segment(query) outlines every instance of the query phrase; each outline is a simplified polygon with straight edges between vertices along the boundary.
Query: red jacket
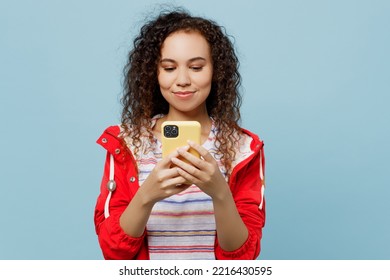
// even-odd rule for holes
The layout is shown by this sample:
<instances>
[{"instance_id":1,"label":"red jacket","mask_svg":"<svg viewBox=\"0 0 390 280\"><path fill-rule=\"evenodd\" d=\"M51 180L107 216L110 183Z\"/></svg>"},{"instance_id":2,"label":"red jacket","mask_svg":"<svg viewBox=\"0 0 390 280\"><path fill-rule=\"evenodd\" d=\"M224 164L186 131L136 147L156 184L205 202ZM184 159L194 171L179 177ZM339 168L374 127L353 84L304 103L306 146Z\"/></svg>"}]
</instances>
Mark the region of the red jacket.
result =
<instances>
[{"instance_id":1,"label":"red jacket","mask_svg":"<svg viewBox=\"0 0 390 280\"><path fill-rule=\"evenodd\" d=\"M146 230L142 236L135 238L128 235L123 231L119 224L120 217L139 188L137 172L137 165L132 154L119 136L120 130L119 126L108 127L96 142L107 150L107 154L103 177L94 215L95 228L103 254L105 259L149 259ZM243 131L252 137L251 148L254 153L248 158L237 164L232 171L229 183L230 188L239 213L249 232L248 240L236 251L225 251L219 246L217 237L215 243L215 259L256 259L260 252L260 242L262 235L262 229L265 223L265 207L263 195L264 189L264 168L265 162L264 158L263 143L256 135L248 131ZM109 216L105 218L105 205L109 192L107 185L110 175L110 159L113 155L113 163L115 172L114 177L116 188L109 199Z\"/></svg>"}]
</instances>

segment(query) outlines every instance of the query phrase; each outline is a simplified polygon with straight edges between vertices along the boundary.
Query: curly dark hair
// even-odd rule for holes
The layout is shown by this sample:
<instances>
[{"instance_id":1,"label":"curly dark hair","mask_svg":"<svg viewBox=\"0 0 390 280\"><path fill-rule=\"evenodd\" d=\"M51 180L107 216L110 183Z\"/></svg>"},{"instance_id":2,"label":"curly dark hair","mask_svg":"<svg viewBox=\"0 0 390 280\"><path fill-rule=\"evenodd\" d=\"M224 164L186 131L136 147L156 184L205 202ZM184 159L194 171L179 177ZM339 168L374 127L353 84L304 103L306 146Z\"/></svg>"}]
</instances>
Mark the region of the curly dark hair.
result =
<instances>
[{"instance_id":1,"label":"curly dark hair","mask_svg":"<svg viewBox=\"0 0 390 280\"><path fill-rule=\"evenodd\" d=\"M158 17L147 23L141 28L140 33L134 40L134 45L128 56L128 61L124 69L124 94L121 100L123 107L121 119L123 130L123 137L130 136L135 147L136 157L142 145L141 136L145 128L149 139L153 139L151 118L158 114L168 114L169 105L160 92L157 75L161 47L165 39L171 34L178 31L192 31L199 32L206 39L210 46L213 69L213 74L210 94L206 100L206 106L209 115L213 120L217 128L216 139L216 145L228 175L230 174L231 165L235 155L235 145L241 133L241 129L239 125L240 115L241 96L238 90L241 82L241 77L238 71L239 63L232 44L225 32L224 28L218 25L214 21L191 15L182 9L177 10L161 12Z\"/></svg>"}]
</instances>

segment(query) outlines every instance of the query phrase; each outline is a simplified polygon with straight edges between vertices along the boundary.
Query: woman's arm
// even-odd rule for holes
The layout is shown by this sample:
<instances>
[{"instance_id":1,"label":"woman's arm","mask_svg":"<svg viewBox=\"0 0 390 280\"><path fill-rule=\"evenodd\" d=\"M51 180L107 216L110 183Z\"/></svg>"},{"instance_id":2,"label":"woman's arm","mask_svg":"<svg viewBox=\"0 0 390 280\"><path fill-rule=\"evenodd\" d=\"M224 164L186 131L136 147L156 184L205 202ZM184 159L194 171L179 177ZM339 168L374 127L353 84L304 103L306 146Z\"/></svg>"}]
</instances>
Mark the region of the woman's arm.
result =
<instances>
[{"instance_id":1,"label":"woman's arm","mask_svg":"<svg viewBox=\"0 0 390 280\"><path fill-rule=\"evenodd\" d=\"M228 251L234 251L240 248L244 244L248 237L248 231L245 224L240 216L230 191L228 191L223 195L213 198L214 213L216 222L218 243L223 250Z\"/></svg>"}]
</instances>

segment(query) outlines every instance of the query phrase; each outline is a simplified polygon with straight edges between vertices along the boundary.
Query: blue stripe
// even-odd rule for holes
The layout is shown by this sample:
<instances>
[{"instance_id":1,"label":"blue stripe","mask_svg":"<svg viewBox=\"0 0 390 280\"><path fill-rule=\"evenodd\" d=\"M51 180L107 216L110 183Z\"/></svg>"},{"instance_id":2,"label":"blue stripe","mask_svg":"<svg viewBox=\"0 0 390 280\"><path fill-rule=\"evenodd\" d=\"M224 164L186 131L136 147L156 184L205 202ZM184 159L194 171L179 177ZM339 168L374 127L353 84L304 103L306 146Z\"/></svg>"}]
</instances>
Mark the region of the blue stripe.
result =
<instances>
[{"instance_id":1,"label":"blue stripe","mask_svg":"<svg viewBox=\"0 0 390 280\"><path fill-rule=\"evenodd\" d=\"M140 170L139 173L142 174L147 174L151 173L151 170Z\"/></svg>"}]
</instances>

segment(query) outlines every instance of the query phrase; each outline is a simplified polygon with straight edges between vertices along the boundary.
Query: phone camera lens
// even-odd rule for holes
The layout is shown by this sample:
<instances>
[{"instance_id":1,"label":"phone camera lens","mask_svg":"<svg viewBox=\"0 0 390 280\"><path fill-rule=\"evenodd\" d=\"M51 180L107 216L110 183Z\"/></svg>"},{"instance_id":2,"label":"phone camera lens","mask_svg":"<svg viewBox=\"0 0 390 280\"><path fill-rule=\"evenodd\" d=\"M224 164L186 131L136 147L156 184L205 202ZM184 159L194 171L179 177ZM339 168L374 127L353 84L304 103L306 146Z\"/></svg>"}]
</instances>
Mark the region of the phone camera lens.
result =
<instances>
[{"instance_id":1,"label":"phone camera lens","mask_svg":"<svg viewBox=\"0 0 390 280\"><path fill-rule=\"evenodd\" d=\"M177 137L179 133L179 129L178 126L174 125L165 125L163 131L164 129L164 136L169 138L173 138Z\"/></svg>"},{"instance_id":2,"label":"phone camera lens","mask_svg":"<svg viewBox=\"0 0 390 280\"><path fill-rule=\"evenodd\" d=\"M172 137L177 137L178 135L178 127L174 125L173 127L172 125L172 132L171 130L172 134Z\"/></svg>"}]
</instances>

